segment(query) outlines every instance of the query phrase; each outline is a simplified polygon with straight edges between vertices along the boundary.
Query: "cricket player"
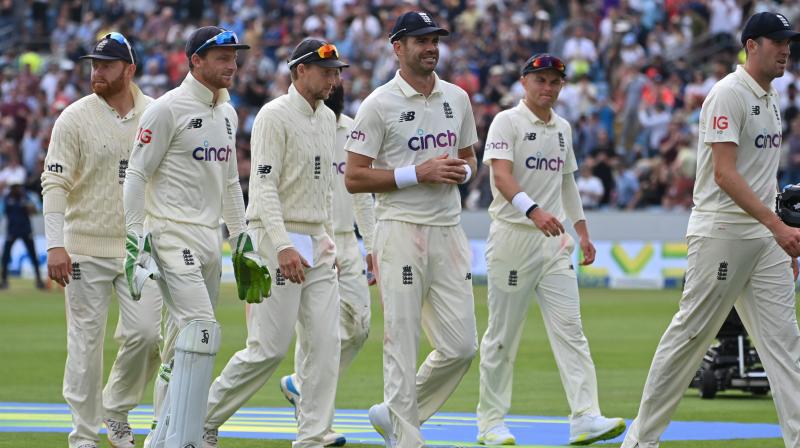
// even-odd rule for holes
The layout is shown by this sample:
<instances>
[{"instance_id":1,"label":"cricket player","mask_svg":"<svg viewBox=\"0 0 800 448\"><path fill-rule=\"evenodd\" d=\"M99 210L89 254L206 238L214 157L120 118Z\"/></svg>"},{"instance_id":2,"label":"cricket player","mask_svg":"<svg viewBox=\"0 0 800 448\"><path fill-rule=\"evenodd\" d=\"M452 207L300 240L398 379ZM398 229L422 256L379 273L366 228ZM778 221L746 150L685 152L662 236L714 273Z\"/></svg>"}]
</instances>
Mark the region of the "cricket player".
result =
<instances>
[{"instance_id":1,"label":"cricket player","mask_svg":"<svg viewBox=\"0 0 800 448\"><path fill-rule=\"evenodd\" d=\"M483 162L490 167L493 198L489 210L492 220L487 243L488 291L489 323L480 348L480 395L477 409L478 425L478 442L487 445L514 445L516 440L503 421L511 405L513 368L530 301L531 290L535 292L571 411L569 444L587 444L616 437L625 430L625 421L620 418L609 419L602 416L599 407L595 369L581 322L579 292L571 256L575 243L562 224L566 216L573 224L584 258L581 264L588 265L594 261L595 249L591 241L574 175L577 168L569 123L552 110L566 78L566 66L561 60L548 54L537 54L527 60L521 70L521 83L525 90L525 96L516 107L499 113L493 120L488 133Z\"/></svg>"},{"instance_id":2,"label":"cricket player","mask_svg":"<svg viewBox=\"0 0 800 448\"><path fill-rule=\"evenodd\" d=\"M340 82L323 103L334 112L337 119L336 139L333 164L334 172L333 222L334 230L334 240L337 252L338 284L340 300L340 314L339 331L341 342L339 369L339 378L347 370L368 337L370 322L370 294L364 268L364 263L352 223L356 222L362 235L367 256L367 274L373 273L371 251L374 228L373 198L370 193L348 194L344 182L344 171L346 164L346 153L344 146L353 124L353 119L341 113L344 106L344 88ZM296 374L283 376L280 383L281 390L289 402L295 407L299 399L300 389ZM341 446L347 441L344 436L334 432L330 426L323 440L324 446ZM296 344L296 360L305 358L301 344ZM374 278L370 278L369 284L374 284Z\"/></svg>"},{"instance_id":3,"label":"cricket player","mask_svg":"<svg viewBox=\"0 0 800 448\"><path fill-rule=\"evenodd\" d=\"M42 175L44 215L48 254L47 260L49 277L65 288L67 327L67 358L63 384L63 395L72 412L73 429L68 438L69 448L96 448L99 443L98 432L102 422L106 426L110 443L114 448L134 448L134 440L127 414L140 402L146 385L159 365L160 324L162 300L154 281L144 282L140 300L136 303L129 293L124 272L125 230L122 197L128 159L141 116L151 102L132 81L136 68L136 58L128 41L121 33L113 32L104 36L84 58L91 60L91 86L94 93L80 99L66 108L55 122ZM103 340L112 291L117 293L119 307L119 316L115 338L120 346L106 385L103 390Z\"/></svg>"},{"instance_id":4,"label":"cricket player","mask_svg":"<svg viewBox=\"0 0 800 448\"><path fill-rule=\"evenodd\" d=\"M341 70L349 65L340 60L335 46L322 40L306 38L295 47L288 62L292 80L288 93L265 104L256 116L251 137L252 160L247 218L259 252L276 275L271 301L251 306L247 318L248 333L247 346L233 356L211 387L205 426L206 447L215 447L219 427L264 385L286 355L296 327L301 356L295 363L298 383L303 392L297 403L298 433L293 448L321 448L332 421L340 358L339 317L339 300L335 269L336 255L332 234L333 160L336 135L336 116L323 103L339 80Z\"/></svg>"},{"instance_id":5,"label":"cricket player","mask_svg":"<svg viewBox=\"0 0 800 448\"><path fill-rule=\"evenodd\" d=\"M384 403L373 405L369 413L372 424L390 446L416 448L424 445L419 426L438 410L455 389L468 369L478 347L470 267L470 248L460 224L460 198L456 184L468 182L477 167L472 145L477 141L476 127L468 96L462 89L438 78L435 71L439 56L439 37L450 35L424 12L408 12L398 18L389 37L401 68L392 80L375 90L361 105L345 148L349 153L345 173L346 187L352 193L377 192L374 248L377 276L384 307ZM434 349L416 372L420 323Z\"/></svg>"},{"instance_id":6,"label":"cricket player","mask_svg":"<svg viewBox=\"0 0 800 448\"><path fill-rule=\"evenodd\" d=\"M142 278L157 278L164 295L172 328L165 344L163 361L171 368L168 390L160 411L163 416L144 443L151 448L201 447L203 420L215 354L219 347L220 333L214 314L221 273L221 234L218 221L223 218L230 234L239 298L258 303L269 292L269 275L262 269L246 230L244 208L236 161L235 136L238 120L227 93L236 71L236 50L250 48L240 43L235 33L213 26L207 26L194 31L188 39L185 49L191 69L182 84L156 100L142 117L124 188L124 202L127 231L126 275L133 296L137 296Z\"/></svg>"},{"instance_id":7,"label":"cricket player","mask_svg":"<svg viewBox=\"0 0 800 448\"><path fill-rule=\"evenodd\" d=\"M755 345L768 377L786 447L800 447L800 366L800 331L797 324L792 266L800 252L800 229L786 226L774 212L782 132L778 95L770 83L783 75L789 60L789 44L800 39L784 15L763 11L750 17L742 30L741 40L746 52L746 62L714 85L702 106L699 121L697 177L694 190L694 205L687 228L688 263L683 294L678 310L658 345L645 385L638 415L632 424L622 447L658 448L659 441L711 341L734 305Z\"/></svg>"}]
</instances>

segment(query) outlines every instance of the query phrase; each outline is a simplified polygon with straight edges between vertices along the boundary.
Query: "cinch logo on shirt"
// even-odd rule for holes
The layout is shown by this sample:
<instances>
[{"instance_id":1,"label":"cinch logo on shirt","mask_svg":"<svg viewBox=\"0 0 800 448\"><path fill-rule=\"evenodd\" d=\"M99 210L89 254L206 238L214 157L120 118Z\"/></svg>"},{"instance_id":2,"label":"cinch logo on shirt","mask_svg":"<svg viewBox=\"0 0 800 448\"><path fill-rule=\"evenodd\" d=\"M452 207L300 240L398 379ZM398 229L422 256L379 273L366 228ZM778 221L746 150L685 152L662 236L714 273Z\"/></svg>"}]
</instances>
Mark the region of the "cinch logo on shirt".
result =
<instances>
[{"instance_id":1,"label":"cinch logo on shirt","mask_svg":"<svg viewBox=\"0 0 800 448\"><path fill-rule=\"evenodd\" d=\"M210 162L225 162L229 160L232 151L229 146L216 148L212 146L207 146L203 147L198 147L193 150L192 155L195 160Z\"/></svg>"},{"instance_id":2,"label":"cinch logo on shirt","mask_svg":"<svg viewBox=\"0 0 800 448\"><path fill-rule=\"evenodd\" d=\"M526 159L525 162L526 167L530 169L549 171L562 171L564 165L566 161L560 157L554 158L535 157L531 156Z\"/></svg>"},{"instance_id":3,"label":"cinch logo on shirt","mask_svg":"<svg viewBox=\"0 0 800 448\"><path fill-rule=\"evenodd\" d=\"M511 148L510 147L508 143L504 141L499 141L495 142L487 142L485 146L485 150L498 150L507 151Z\"/></svg>"},{"instance_id":4,"label":"cinch logo on shirt","mask_svg":"<svg viewBox=\"0 0 800 448\"><path fill-rule=\"evenodd\" d=\"M769 134L765 132L763 134L756 136L755 140L755 144L756 148L763 149L775 149L781 147L782 136L780 133L774 134Z\"/></svg>"},{"instance_id":5,"label":"cinch logo on shirt","mask_svg":"<svg viewBox=\"0 0 800 448\"><path fill-rule=\"evenodd\" d=\"M343 162L336 163L338 162L333 162L332 165L335 171L339 174L344 174L345 167L347 163L343 161Z\"/></svg>"},{"instance_id":6,"label":"cinch logo on shirt","mask_svg":"<svg viewBox=\"0 0 800 448\"><path fill-rule=\"evenodd\" d=\"M423 150L431 148L437 148L452 147L456 145L457 136L454 132L449 130L438 134L428 134L424 135L424 130L418 130L419 136L411 137L408 141L408 148L414 151Z\"/></svg>"},{"instance_id":7,"label":"cinch logo on shirt","mask_svg":"<svg viewBox=\"0 0 800 448\"><path fill-rule=\"evenodd\" d=\"M350 134L350 138L357 141L365 141L365 133L361 131L355 130L353 130Z\"/></svg>"}]
</instances>

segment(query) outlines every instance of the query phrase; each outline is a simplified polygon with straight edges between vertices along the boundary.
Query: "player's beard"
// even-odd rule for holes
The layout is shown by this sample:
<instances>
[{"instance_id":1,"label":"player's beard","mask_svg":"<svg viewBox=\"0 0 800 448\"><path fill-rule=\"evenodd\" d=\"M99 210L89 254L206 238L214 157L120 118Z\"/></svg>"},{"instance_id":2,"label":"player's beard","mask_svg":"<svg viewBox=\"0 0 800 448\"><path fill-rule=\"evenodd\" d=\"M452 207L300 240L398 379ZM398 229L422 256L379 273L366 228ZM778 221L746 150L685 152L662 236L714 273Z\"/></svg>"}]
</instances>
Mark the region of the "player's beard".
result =
<instances>
[{"instance_id":1,"label":"player's beard","mask_svg":"<svg viewBox=\"0 0 800 448\"><path fill-rule=\"evenodd\" d=\"M343 85L339 84L334 86L324 104L333 111L337 117L341 114L344 106L344 90Z\"/></svg>"},{"instance_id":2,"label":"player's beard","mask_svg":"<svg viewBox=\"0 0 800 448\"><path fill-rule=\"evenodd\" d=\"M93 79L91 81L91 86L94 93L103 98L110 98L122 92L125 88L124 69L117 78L113 80L108 80L104 79L105 83L99 83Z\"/></svg>"}]
</instances>

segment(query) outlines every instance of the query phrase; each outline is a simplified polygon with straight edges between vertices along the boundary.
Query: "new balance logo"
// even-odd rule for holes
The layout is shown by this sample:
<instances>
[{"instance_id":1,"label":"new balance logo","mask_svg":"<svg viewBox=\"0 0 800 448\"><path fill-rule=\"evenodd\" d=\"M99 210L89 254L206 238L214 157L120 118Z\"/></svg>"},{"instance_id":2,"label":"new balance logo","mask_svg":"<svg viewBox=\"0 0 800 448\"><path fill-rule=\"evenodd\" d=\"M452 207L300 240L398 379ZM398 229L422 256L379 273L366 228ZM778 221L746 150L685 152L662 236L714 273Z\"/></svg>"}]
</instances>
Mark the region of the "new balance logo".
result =
<instances>
[{"instance_id":1,"label":"new balance logo","mask_svg":"<svg viewBox=\"0 0 800 448\"><path fill-rule=\"evenodd\" d=\"M465 277L465 280L472 280L472 273L470 272L468 272Z\"/></svg>"},{"instance_id":2,"label":"new balance logo","mask_svg":"<svg viewBox=\"0 0 800 448\"><path fill-rule=\"evenodd\" d=\"M190 266L195 264L193 255L192 254L188 248L187 249L183 249L182 254L185 265Z\"/></svg>"},{"instance_id":3,"label":"new balance logo","mask_svg":"<svg viewBox=\"0 0 800 448\"><path fill-rule=\"evenodd\" d=\"M128 160L126 159L121 159L119 163L118 174L119 180L119 184L123 184L126 177L126 172L128 165Z\"/></svg>"},{"instance_id":4,"label":"new balance logo","mask_svg":"<svg viewBox=\"0 0 800 448\"><path fill-rule=\"evenodd\" d=\"M517 286L518 280L518 275L516 270L511 270L510 272L509 270L508 282L508 286Z\"/></svg>"},{"instance_id":5,"label":"new balance logo","mask_svg":"<svg viewBox=\"0 0 800 448\"><path fill-rule=\"evenodd\" d=\"M403 285L412 285L413 283L413 275L411 266L407 265L402 267L402 281Z\"/></svg>"},{"instance_id":6,"label":"new balance logo","mask_svg":"<svg viewBox=\"0 0 800 448\"><path fill-rule=\"evenodd\" d=\"M286 279L280 269L276 269L275 282L276 286L285 286Z\"/></svg>"},{"instance_id":7,"label":"new balance logo","mask_svg":"<svg viewBox=\"0 0 800 448\"><path fill-rule=\"evenodd\" d=\"M82 275L81 274L80 264L77 262L73 262L72 265L72 280L81 280Z\"/></svg>"},{"instance_id":8,"label":"new balance logo","mask_svg":"<svg viewBox=\"0 0 800 448\"><path fill-rule=\"evenodd\" d=\"M320 156L315 156L314 159L314 179L318 179L320 178L321 170L321 160Z\"/></svg>"},{"instance_id":9,"label":"new balance logo","mask_svg":"<svg viewBox=\"0 0 800 448\"><path fill-rule=\"evenodd\" d=\"M400 115L399 122L404 122L413 121L415 118L415 111L410 111L406 112L402 112Z\"/></svg>"},{"instance_id":10,"label":"new balance logo","mask_svg":"<svg viewBox=\"0 0 800 448\"><path fill-rule=\"evenodd\" d=\"M525 133L523 140L528 141L535 141L537 137L537 134L534 132L529 132Z\"/></svg>"},{"instance_id":11,"label":"new balance logo","mask_svg":"<svg viewBox=\"0 0 800 448\"><path fill-rule=\"evenodd\" d=\"M452 109L448 102L444 102L443 105L443 109L445 117L446 118L450 119L454 118L453 110Z\"/></svg>"},{"instance_id":12,"label":"new balance logo","mask_svg":"<svg viewBox=\"0 0 800 448\"><path fill-rule=\"evenodd\" d=\"M186 129L198 129L202 127L202 119L196 118L195 119L191 119L188 124Z\"/></svg>"},{"instance_id":13,"label":"new balance logo","mask_svg":"<svg viewBox=\"0 0 800 448\"><path fill-rule=\"evenodd\" d=\"M63 173L63 167L61 164L57 163L52 163L54 164L47 165L47 171L55 173Z\"/></svg>"},{"instance_id":14,"label":"new balance logo","mask_svg":"<svg viewBox=\"0 0 800 448\"><path fill-rule=\"evenodd\" d=\"M728 269L728 263L723 261L719 265L717 276L717 280L725 280L727 279Z\"/></svg>"},{"instance_id":15,"label":"new balance logo","mask_svg":"<svg viewBox=\"0 0 800 448\"><path fill-rule=\"evenodd\" d=\"M262 164L257 166L257 174L261 177L263 177L271 173L271 169L272 169L271 165Z\"/></svg>"},{"instance_id":16,"label":"new balance logo","mask_svg":"<svg viewBox=\"0 0 800 448\"><path fill-rule=\"evenodd\" d=\"M755 115L754 116L760 115L760 106L756 105L757 106L752 106L751 111L751 115Z\"/></svg>"},{"instance_id":17,"label":"new balance logo","mask_svg":"<svg viewBox=\"0 0 800 448\"><path fill-rule=\"evenodd\" d=\"M202 334L201 343L206 344L210 343L209 342L210 337L209 332L207 329L203 329L201 330Z\"/></svg>"}]
</instances>

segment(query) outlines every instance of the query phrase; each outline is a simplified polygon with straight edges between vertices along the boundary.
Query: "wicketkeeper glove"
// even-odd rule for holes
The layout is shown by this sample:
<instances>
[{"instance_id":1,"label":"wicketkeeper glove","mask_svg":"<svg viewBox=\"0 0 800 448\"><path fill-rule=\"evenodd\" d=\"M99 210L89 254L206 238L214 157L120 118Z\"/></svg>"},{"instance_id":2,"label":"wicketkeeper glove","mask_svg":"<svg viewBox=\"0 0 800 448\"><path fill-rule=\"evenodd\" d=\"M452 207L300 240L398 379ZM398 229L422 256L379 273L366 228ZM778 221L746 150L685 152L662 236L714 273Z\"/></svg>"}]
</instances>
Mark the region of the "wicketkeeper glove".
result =
<instances>
[{"instance_id":1,"label":"wicketkeeper glove","mask_svg":"<svg viewBox=\"0 0 800 448\"><path fill-rule=\"evenodd\" d=\"M251 239L246 231L241 233L236 237L231 239L231 246L233 250L232 260L239 298L241 300L245 300L249 303L259 303L265 298L270 297L271 281L271 276L266 266L259 255L255 251Z\"/></svg>"},{"instance_id":2,"label":"wicketkeeper glove","mask_svg":"<svg viewBox=\"0 0 800 448\"><path fill-rule=\"evenodd\" d=\"M152 256L152 247L150 234L143 236L137 234L133 232L128 232L126 239L126 248L125 271L126 278L131 296L134 300L138 301L141 297L141 291L147 279L160 279L160 272L156 263Z\"/></svg>"},{"instance_id":3,"label":"wicketkeeper glove","mask_svg":"<svg viewBox=\"0 0 800 448\"><path fill-rule=\"evenodd\" d=\"M786 185L776 198L776 212L782 221L786 224L792 227L800 227L800 186L796 185Z\"/></svg>"}]
</instances>

